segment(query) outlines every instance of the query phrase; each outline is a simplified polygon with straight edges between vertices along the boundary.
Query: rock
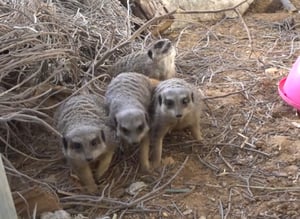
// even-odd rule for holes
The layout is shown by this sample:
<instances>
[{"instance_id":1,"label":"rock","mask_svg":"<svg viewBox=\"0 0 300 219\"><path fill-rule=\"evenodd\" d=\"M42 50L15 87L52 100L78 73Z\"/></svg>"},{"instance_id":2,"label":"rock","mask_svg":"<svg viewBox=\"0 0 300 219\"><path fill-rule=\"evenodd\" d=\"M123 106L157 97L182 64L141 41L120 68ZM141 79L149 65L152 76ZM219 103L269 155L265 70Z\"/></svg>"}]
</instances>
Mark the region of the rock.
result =
<instances>
[{"instance_id":1,"label":"rock","mask_svg":"<svg viewBox=\"0 0 300 219\"><path fill-rule=\"evenodd\" d=\"M72 219L70 214L67 212L63 210L57 210L59 211L51 212L45 212L41 214L41 219Z\"/></svg>"},{"instance_id":2,"label":"rock","mask_svg":"<svg viewBox=\"0 0 300 219\"><path fill-rule=\"evenodd\" d=\"M139 192L144 188L147 186L143 181L138 181L140 182L135 182L130 185L126 190L127 193L134 196L135 195Z\"/></svg>"},{"instance_id":3,"label":"rock","mask_svg":"<svg viewBox=\"0 0 300 219\"><path fill-rule=\"evenodd\" d=\"M218 20L225 16L233 18L239 16L232 10L226 11L223 9L227 9L236 6L244 0L212 0L208 1L188 0L184 1L180 0L162 0L165 7L168 11L172 11L177 9L178 13L174 14L175 20L171 27L173 29L180 28L186 26L186 22L182 22L185 21L195 22L204 21ZM250 5L254 0L249 0L238 7L237 6L237 10L242 14L247 11ZM218 11L220 12L214 13L198 13L180 14L180 12L189 11ZM225 11L220 11L221 10Z\"/></svg>"}]
</instances>

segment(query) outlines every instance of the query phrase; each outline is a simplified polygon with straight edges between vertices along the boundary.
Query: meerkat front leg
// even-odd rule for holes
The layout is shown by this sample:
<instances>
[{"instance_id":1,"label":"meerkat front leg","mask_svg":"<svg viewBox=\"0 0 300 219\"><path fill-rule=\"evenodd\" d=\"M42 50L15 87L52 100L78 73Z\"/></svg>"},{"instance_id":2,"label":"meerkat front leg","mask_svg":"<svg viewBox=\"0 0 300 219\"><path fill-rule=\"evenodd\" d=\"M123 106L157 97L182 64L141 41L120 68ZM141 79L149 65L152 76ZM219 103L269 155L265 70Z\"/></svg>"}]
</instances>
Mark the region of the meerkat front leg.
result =
<instances>
[{"instance_id":1,"label":"meerkat front leg","mask_svg":"<svg viewBox=\"0 0 300 219\"><path fill-rule=\"evenodd\" d=\"M73 169L75 173L78 177L79 178L81 183L85 186L88 192L93 193L97 191L97 186L93 177L93 175L90 167L88 163L78 163L78 161L70 161L71 168Z\"/></svg>"},{"instance_id":2,"label":"meerkat front leg","mask_svg":"<svg viewBox=\"0 0 300 219\"><path fill-rule=\"evenodd\" d=\"M196 123L192 125L194 126L191 126L191 133L194 138L199 141L203 140L202 133L201 134L201 129L199 121Z\"/></svg>"},{"instance_id":3,"label":"meerkat front leg","mask_svg":"<svg viewBox=\"0 0 300 219\"><path fill-rule=\"evenodd\" d=\"M160 167L162 157L162 153L163 141L164 137L167 133L169 129L165 128L163 129L155 128L153 129L154 133L151 138L151 147L153 147L152 158L152 167L155 169L159 167Z\"/></svg>"},{"instance_id":4,"label":"meerkat front leg","mask_svg":"<svg viewBox=\"0 0 300 219\"><path fill-rule=\"evenodd\" d=\"M142 141L141 142L140 147L139 160L140 158L141 171L144 172L149 172L150 170L149 154L149 150L150 142L149 134L146 134Z\"/></svg>"},{"instance_id":5,"label":"meerkat front leg","mask_svg":"<svg viewBox=\"0 0 300 219\"><path fill-rule=\"evenodd\" d=\"M95 177L97 181L100 180L103 175L107 170L109 168L112 158L114 154L114 151L108 151L108 152L104 154L99 158L102 160L100 160L98 165L97 168L95 175L96 175Z\"/></svg>"}]
</instances>

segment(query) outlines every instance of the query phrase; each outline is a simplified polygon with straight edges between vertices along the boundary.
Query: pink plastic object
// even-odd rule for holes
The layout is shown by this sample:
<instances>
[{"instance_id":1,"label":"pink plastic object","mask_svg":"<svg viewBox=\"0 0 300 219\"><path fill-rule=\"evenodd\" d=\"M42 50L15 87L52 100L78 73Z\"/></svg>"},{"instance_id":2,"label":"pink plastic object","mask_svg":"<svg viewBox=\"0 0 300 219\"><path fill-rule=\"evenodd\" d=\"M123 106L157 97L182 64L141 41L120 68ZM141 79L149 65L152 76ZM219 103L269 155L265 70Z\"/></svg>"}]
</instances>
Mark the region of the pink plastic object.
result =
<instances>
[{"instance_id":1,"label":"pink plastic object","mask_svg":"<svg viewBox=\"0 0 300 219\"><path fill-rule=\"evenodd\" d=\"M299 110L300 110L300 55L294 64L293 64L292 68L287 77L283 78L279 83L278 90L280 95L285 102Z\"/></svg>"}]
</instances>

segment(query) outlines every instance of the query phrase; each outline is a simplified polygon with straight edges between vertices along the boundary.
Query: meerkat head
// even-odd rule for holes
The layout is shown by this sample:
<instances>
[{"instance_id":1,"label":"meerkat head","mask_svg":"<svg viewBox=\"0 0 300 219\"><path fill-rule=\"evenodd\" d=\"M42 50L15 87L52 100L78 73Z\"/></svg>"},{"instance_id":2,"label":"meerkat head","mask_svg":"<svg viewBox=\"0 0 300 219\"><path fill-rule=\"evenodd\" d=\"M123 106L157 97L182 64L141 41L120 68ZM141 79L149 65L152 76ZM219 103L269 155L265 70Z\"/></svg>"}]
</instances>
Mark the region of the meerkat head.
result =
<instances>
[{"instance_id":1,"label":"meerkat head","mask_svg":"<svg viewBox=\"0 0 300 219\"><path fill-rule=\"evenodd\" d=\"M148 132L149 131L148 118L148 114L142 110L138 109L125 109L116 114L115 119L114 117L116 128L116 130L117 136L124 140L129 144L134 145L139 144L144 137Z\"/></svg>"},{"instance_id":2,"label":"meerkat head","mask_svg":"<svg viewBox=\"0 0 300 219\"><path fill-rule=\"evenodd\" d=\"M63 145L63 149L65 156L71 159L85 161L89 162L97 159L100 155L104 153L107 147L105 141L105 135L104 131L96 127L90 126L82 126L72 130L65 135L62 139Z\"/></svg>"},{"instance_id":3,"label":"meerkat head","mask_svg":"<svg viewBox=\"0 0 300 219\"><path fill-rule=\"evenodd\" d=\"M194 96L193 92L189 89L183 88L169 88L164 90L158 95L157 104L158 102L159 111L165 115L168 116L179 119L184 117L193 109L194 105Z\"/></svg>"},{"instance_id":4,"label":"meerkat head","mask_svg":"<svg viewBox=\"0 0 300 219\"><path fill-rule=\"evenodd\" d=\"M172 42L168 39L162 39L153 43L148 50L148 56L154 61L160 61L161 59L168 58L175 59L176 53L175 47L173 46Z\"/></svg>"}]
</instances>

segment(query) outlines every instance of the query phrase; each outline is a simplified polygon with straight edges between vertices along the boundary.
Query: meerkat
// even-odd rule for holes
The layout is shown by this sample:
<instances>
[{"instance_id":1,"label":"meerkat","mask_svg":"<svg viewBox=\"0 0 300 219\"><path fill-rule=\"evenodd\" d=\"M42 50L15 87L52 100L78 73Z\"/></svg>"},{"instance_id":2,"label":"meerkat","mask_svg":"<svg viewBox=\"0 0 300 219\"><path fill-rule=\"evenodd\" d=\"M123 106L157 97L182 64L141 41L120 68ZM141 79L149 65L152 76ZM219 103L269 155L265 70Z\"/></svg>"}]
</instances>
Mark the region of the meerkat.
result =
<instances>
[{"instance_id":1,"label":"meerkat","mask_svg":"<svg viewBox=\"0 0 300 219\"><path fill-rule=\"evenodd\" d=\"M172 43L169 39L161 39L156 41L145 51L135 52L123 57L112 66L109 71L113 76L115 76L123 72L135 72L140 73L149 77L154 78L160 80L165 80L174 77L176 72L175 67L175 62L176 50Z\"/></svg>"},{"instance_id":2,"label":"meerkat","mask_svg":"<svg viewBox=\"0 0 300 219\"><path fill-rule=\"evenodd\" d=\"M151 81L148 77L138 73L132 72L126 72L120 74L111 81L107 88L105 96L106 98L106 108L108 111L108 116L112 125L115 129L117 138L129 145L139 145L140 151L139 158L142 172L148 172L150 168L149 157L149 145L150 141L149 134L149 119L148 112L151 101L153 86Z\"/></svg>"},{"instance_id":3,"label":"meerkat","mask_svg":"<svg viewBox=\"0 0 300 219\"><path fill-rule=\"evenodd\" d=\"M104 108L104 98L91 94L81 94L83 95L74 96L67 100L67 101L60 105L55 114L56 125L58 130L62 136L63 153L71 167L82 183L87 188L88 192L95 192L97 188L91 167L94 163L96 167L95 176L96 180L99 180L109 167L115 150L117 146L117 141L115 141L113 132L106 123L107 121L106 112Z\"/></svg>"},{"instance_id":4,"label":"meerkat","mask_svg":"<svg viewBox=\"0 0 300 219\"><path fill-rule=\"evenodd\" d=\"M197 140L202 140L202 136L200 128L200 120L202 105L202 100L200 92L194 87L182 79L177 78L173 78L161 82L156 88L153 93L153 97L150 111L150 115L152 119L151 124L151 147L153 147L152 162L153 168L159 167L161 160L163 139L168 132L174 130L181 130L187 128L189 128L193 137Z\"/></svg>"}]
</instances>

